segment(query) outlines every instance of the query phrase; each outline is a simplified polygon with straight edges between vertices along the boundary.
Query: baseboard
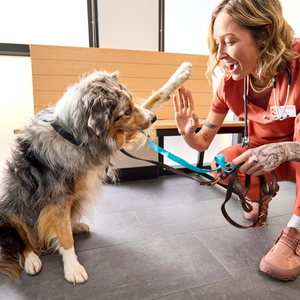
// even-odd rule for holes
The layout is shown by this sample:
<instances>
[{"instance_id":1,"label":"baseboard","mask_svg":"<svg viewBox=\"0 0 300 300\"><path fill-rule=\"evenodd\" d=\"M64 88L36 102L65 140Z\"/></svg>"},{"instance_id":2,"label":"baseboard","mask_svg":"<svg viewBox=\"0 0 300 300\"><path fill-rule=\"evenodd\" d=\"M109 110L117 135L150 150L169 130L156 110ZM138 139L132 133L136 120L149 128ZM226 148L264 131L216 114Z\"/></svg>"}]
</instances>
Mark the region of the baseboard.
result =
<instances>
[{"instance_id":1,"label":"baseboard","mask_svg":"<svg viewBox=\"0 0 300 300\"><path fill-rule=\"evenodd\" d=\"M147 166L143 167L125 168L118 170L119 181L122 182L140 180L145 180L150 179L157 178L161 176L166 176L175 175L175 174L167 170L159 168L155 166ZM186 168L177 168L181 171L185 173L191 173L194 172Z\"/></svg>"},{"instance_id":2,"label":"baseboard","mask_svg":"<svg viewBox=\"0 0 300 300\"><path fill-rule=\"evenodd\" d=\"M120 182L131 181L149 179L157 178L159 177L158 168L155 166L144 166L146 167L142 167L126 168L118 169L118 174L119 180Z\"/></svg>"}]
</instances>

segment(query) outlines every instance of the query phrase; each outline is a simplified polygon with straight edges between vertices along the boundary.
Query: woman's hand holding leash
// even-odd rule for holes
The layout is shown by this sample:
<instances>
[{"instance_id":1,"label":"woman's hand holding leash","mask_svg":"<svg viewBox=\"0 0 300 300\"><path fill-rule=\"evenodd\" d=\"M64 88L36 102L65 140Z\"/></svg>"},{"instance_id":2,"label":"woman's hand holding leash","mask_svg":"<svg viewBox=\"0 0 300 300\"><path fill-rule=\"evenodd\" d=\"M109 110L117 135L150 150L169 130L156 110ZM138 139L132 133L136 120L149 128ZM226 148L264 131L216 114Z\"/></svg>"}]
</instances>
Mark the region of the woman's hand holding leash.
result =
<instances>
[{"instance_id":1,"label":"woman's hand holding leash","mask_svg":"<svg viewBox=\"0 0 300 300\"><path fill-rule=\"evenodd\" d=\"M270 172L277 168L280 164L287 160L286 153L286 147L279 143L270 144L261 146L253 149L248 150L233 160L232 163L233 165L237 165L242 162L245 163L239 168L240 172L245 173L256 176L265 174Z\"/></svg>"}]
</instances>

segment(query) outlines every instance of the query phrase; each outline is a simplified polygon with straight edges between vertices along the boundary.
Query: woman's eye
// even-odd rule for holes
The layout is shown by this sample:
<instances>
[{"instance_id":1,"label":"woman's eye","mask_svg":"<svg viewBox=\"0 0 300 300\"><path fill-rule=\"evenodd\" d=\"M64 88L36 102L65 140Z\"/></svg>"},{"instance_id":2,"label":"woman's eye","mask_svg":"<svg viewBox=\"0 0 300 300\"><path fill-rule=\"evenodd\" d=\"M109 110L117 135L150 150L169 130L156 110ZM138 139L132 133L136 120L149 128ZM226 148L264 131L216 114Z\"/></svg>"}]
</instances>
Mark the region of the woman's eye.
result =
<instances>
[{"instance_id":1,"label":"woman's eye","mask_svg":"<svg viewBox=\"0 0 300 300\"><path fill-rule=\"evenodd\" d=\"M226 45L230 45L234 44L234 41L230 40L226 41L225 42Z\"/></svg>"}]
</instances>

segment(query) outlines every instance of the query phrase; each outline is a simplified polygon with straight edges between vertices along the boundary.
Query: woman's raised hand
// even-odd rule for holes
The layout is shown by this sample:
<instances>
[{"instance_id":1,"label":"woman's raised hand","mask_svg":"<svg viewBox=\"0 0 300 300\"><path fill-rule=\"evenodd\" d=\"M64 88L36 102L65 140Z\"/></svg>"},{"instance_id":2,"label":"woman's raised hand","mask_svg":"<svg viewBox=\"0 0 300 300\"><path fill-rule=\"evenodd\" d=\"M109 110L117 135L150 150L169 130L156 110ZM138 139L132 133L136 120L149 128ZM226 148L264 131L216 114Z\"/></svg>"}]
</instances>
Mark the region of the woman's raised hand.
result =
<instances>
[{"instance_id":1,"label":"woman's raised hand","mask_svg":"<svg viewBox=\"0 0 300 300\"><path fill-rule=\"evenodd\" d=\"M198 117L194 111L194 103L191 91L187 90L183 87L180 87L177 94L173 96L173 101L175 113L175 119L178 129L179 133L183 136L187 138L191 137L195 132L199 125Z\"/></svg>"}]
</instances>

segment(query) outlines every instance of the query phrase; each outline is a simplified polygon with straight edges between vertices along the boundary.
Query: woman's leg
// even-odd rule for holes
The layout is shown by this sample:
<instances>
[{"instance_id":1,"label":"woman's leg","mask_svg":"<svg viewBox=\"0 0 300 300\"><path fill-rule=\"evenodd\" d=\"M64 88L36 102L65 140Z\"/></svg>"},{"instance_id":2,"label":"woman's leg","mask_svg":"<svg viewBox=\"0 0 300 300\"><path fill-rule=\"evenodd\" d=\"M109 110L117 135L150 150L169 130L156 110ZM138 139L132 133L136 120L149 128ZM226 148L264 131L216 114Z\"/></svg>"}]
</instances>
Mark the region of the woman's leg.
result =
<instances>
[{"instance_id":1,"label":"woman's leg","mask_svg":"<svg viewBox=\"0 0 300 300\"><path fill-rule=\"evenodd\" d=\"M287 171L295 176L296 186L296 199L293 210L293 215L286 228L282 230L273 247L261 261L260 266L260 270L278 279L287 281L296 279L300 273L300 229L300 164L297 162L288 162L288 166ZM294 140L300 142L300 115L298 115L295 121Z\"/></svg>"}]
</instances>

